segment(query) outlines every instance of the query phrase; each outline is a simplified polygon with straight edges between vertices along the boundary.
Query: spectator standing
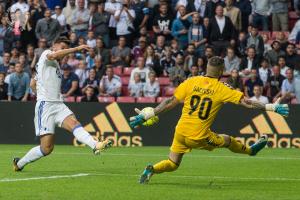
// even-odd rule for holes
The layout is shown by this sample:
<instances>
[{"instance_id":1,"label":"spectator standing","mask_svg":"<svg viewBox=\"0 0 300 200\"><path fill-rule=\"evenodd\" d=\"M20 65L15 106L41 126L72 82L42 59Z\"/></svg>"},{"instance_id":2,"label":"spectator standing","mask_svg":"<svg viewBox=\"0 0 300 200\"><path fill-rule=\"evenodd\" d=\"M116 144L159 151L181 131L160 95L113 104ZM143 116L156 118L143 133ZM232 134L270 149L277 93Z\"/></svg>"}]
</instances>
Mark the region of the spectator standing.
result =
<instances>
[{"instance_id":1,"label":"spectator standing","mask_svg":"<svg viewBox=\"0 0 300 200\"><path fill-rule=\"evenodd\" d=\"M250 16L252 12L252 8L250 0L238 0L240 1L235 1L235 6L239 8L241 13L242 23L242 31L246 32L249 24L249 16Z\"/></svg>"},{"instance_id":2,"label":"spectator standing","mask_svg":"<svg viewBox=\"0 0 300 200\"><path fill-rule=\"evenodd\" d=\"M178 53L176 57L176 61L175 66L170 69L169 71L169 75L170 81L171 81L173 86L176 87L186 79L185 74L185 72L183 68L184 61L184 57L183 54L179 53Z\"/></svg>"},{"instance_id":3,"label":"spectator standing","mask_svg":"<svg viewBox=\"0 0 300 200\"><path fill-rule=\"evenodd\" d=\"M126 46L126 39L124 36L120 36L122 37L119 37L118 46L113 47L111 51L112 56L111 59L111 63L115 66L129 66L130 60L131 52L130 48Z\"/></svg>"},{"instance_id":4,"label":"spectator standing","mask_svg":"<svg viewBox=\"0 0 300 200\"><path fill-rule=\"evenodd\" d=\"M228 79L227 78L227 83L233 87L235 89L241 91L243 91L243 82L239 75L239 74L238 70L234 68L235 69L232 69L231 73Z\"/></svg>"},{"instance_id":5,"label":"spectator standing","mask_svg":"<svg viewBox=\"0 0 300 200\"><path fill-rule=\"evenodd\" d=\"M270 0L271 5L272 9L272 30L275 31L288 31L288 5L289 1L287 0Z\"/></svg>"},{"instance_id":6,"label":"spectator standing","mask_svg":"<svg viewBox=\"0 0 300 200\"><path fill-rule=\"evenodd\" d=\"M232 23L237 31L241 31L242 29L242 17L240 9L233 5L234 1L235 0L225 0L225 3L226 5L224 9L224 15L230 18L232 22Z\"/></svg>"},{"instance_id":7,"label":"spectator standing","mask_svg":"<svg viewBox=\"0 0 300 200\"><path fill-rule=\"evenodd\" d=\"M282 84L285 79L285 75L284 77L280 72L280 67L276 65L272 68L273 74L273 75L269 77L267 82L267 86L269 89L269 97L272 102L275 99L279 98L279 97L281 94L281 90Z\"/></svg>"},{"instance_id":8,"label":"spectator standing","mask_svg":"<svg viewBox=\"0 0 300 200\"><path fill-rule=\"evenodd\" d=\"M265 58L268 59L269 63L273 66L278 63L278 58L281 56L285 56L285 52L281 50L280 46L280 42L279 42L275 40L272 44L271 47L272 45L272 50L267 51L266 55L265 53Z\"/></svg>"},{"instance_id":9,"label":"spectator standing","mask_svg":"<svg viewBox=\"0 0 300 200\"><path fill-rule=\"evenodd\" d=\"M204 55L205 45L207 42L207 32L203 26L204 25L200 24L200 17L199 13L194 13L192 16L192 23L189 28L188 33L188 43L191 44L191 43L195 45L197 56L202 56Z\"/></svg>"},{"instance_id":10,"label":"spectator standing","mask_svg":"<svg viewBox=\"0 0 300 200\"><path fill-rule=\"evenodd\" d=\"M99 87L100 92L100 96L111 96L116 97L121 95L121 86L122 86L120 77L116 75L114 75L113 68L109 67L108 67L106 71L106 76L102 77L102 78L100 82L100 89Z\"/></svg>"},{"instance_id":11,"label":"spectator standing","mask_svg":"<svg viewBox=\"0 0 300 200\"><path fill-rule=\"evenodd\" d=\"M252 3L252 9L253 25L256 25L254 26L258 27L261 25L263 29L263 31L268 31L269 29L269 17L271 13L272 8L271 7L271 0L253 0Z\"/></svg>"},{"instance_id":12,"label":"spectator standing","mask_svg":"<svg viewBox=\"0 0 300 200\"><path fill-rule=\"evenodd\" d=\"M208 28L208 39L209 43L213 45L215 50L216 55L220 55L225 53L227 47L231 44L233 45L235 42L235 37L236 31L229 17L223 15L223 7L219 5L218 5L216 9L216 15L212 18L211 19L210 24Z\"/></svg>"},{"instance_id":13,"label":"spectator standing","mask_svg":"<svg viewBox=\"0 0 300 200\"><path fill-rule=\"evenodd\" d=\"M149 17L150 12L148 7L147 6L147 2L143 0L132 0L131 3L131 7L135 12L136 17L135 18L133 22L134 28L135 26L137 30L139 30L143 27L148 25L147 24ZM136 32L135 35L137 35Z\"/></svg>"},{"instance_id":14,"label":"spectator standing","mask_svg":"<svg viewBox=\"0 0 300 200\"><path fill-rule=\"evenodd\" d=\"M0 101L7 100L8 98L7 94L8 92L8 84L4 82L5 78L5 73L1 72L0 73Z\"/></svg>"},{"instance_id":15,"label":"spectator standing","mask_svg":"<svg viewBox=\"0 0 300 200\"><path fill-rule=\"evenodd\" d=\"M121 3L120 3L115 0L108 0L105 4L105 11L109 13L110 14L109 25L109 33L111 41L116 39L116 27L117 21L116 23L115 15L116 11L121 9L122 7Z\"/></svg>"},{"instance_id":16,"label":"spectator standing","mask_svg":"<svg viewBox=\"0 0 300 200\"><path fill-rule=\"evenodd\" d=\"M61 92L64 98L72 96L74 96L78 95L79 87L79 80L78 76L74 73L72 71L72 67L66 64L62 66L63 73L62 78L61 88Z\"/></svg>"},{"instance_id":17,"label":"spectator standing","mask_svg":"<svg viewBox=\"0 0 300 200\"><path fill-rule=\"evenodd\" d=\"M247 80L245 84L245 90L244 92L246 97L250 98L250 97L254 96L253 90L254 92L254 86L259 85L257 86L263 87L263 83L259 77L258 76L257 71L256 69L252 69L250 73L250 79Z\"/></svg>"},{"instance_id":18,"label":"spectator standing","mask_svg":"<svg viewBox=\"0 0 300 200\"><path fill-rule=\"evenodd\" d=\"M158 97L160 92L160 87L159 83L156 79L156 75L155 72L151 71L149 74L149 82L145 83L144 82L143 93L146 98L147 97Z\"/></svg>"},{"instance_id":19,"label":"spectator standing","mask_svg":"<svg viewBox=\"0 0 300 200\"><path fill-rule=\"evenodd\" d=\"M141 80L141 78L140 73L136 72L133 76L134 76L134 81L129 83L128 87L129 95L133 97L141 97L143 94L143 90L144 84Z\"/></svg>"},{"instance_id":20,"label":"spectator standing","mask_svg":"<svg viewBox=\"0 0 300 200\"><path fill-rule=\"evenodd\" d=\"M62 8L58 5L56 6L55 7L55 14L53 14L51 18L56 19L59 23L61 28L60 29L60 34L66 36L67 34L67 29L66 24L67 26L66 18L62 12Z\"/></svg>"},{"instance_id":21,"label":"spectator standing","mask_svg":"<svg viewBox=\"0 0 300 200\"><path fill-rule=\"evenodd\" d=\"M254 86L253 92L254 96L249 99L255 101L265 104L268 104L269 102L268 98L262 95L262 91L261 87L256 85L257 86Z\"/></svg>"},{"instance_id":22,"label":"spectator standing","mask_svg":"<svg viewBox=\"0 0 300 200\"><path fill-rule=\"evenodd\" d=\"M224 71L224 75L229 75L231 74L233 69L239 70L240 64L241 60L235 55L235 51L232 47L228 47L227 49L227 53L225 58L224 59L225 68Z\"/></svg>"},{"instance_id":23,"label":"spectator standing","mask_svg":"<svg viewBox=\"0 0 300 200\"><path fill-rule=\"evenodd\" d=\"M76 9L73 13L72 24L72 30L76 33L77 37L85 37L87 36L88 26L90 16L89 11L86 7L85 9L85 1L83 0L77 0L77 3L78 5Z\"/></svg>"},{"instance_id":24,"label":"spectator standing","mask_svg":"<svg viewBox=\"0 0 300 200\"><path fill-rule=\"evenodd\" d=\"M8 96L8 101L26 101L28 100L30 79L29 75L27 73L23 72L23 67L20 63L16 63L15 68L15 72L11 74L10 79L9 77Z\"/></svg>"},{"instance_id":25,"label":"spectator standing","mask_svg":"<svg viewBox=\"0 0 300 200\"><path fill-rule=\"evenodd\" d=\"M51 16L51 10L47 9L45 12L45 18L39 20L37 23L36 27L35 32L37 39L45 38L49 45L57 38L59 37L61 28L59 23L56 19L52 19Z\"/></svg>"},{"instance_id":26,"label":"spectator standing","mask_svg":"<svg viewBox=\"0 0 300 200\"><path fill-rule=\"evenodd\" d=\"M115 20L117 21L116 28L116 34L119 38L121 36L125 37L128 46L132 47L133 34L135 31L135 27L133 26L133 22L136 16L135 17L135 12L134 10L130 8L129 0L124 0L122 8L116 11L115 14Z\"/></svg>"},{"instance_id":27,"label":"spectator standing","mask_svg":"<svg viewBox=\"0 0 300 200\"><path fill-rule=\"evenodd\" d=\"M75 1L77 0L68 0L67 5L68 6L64 7L62 12L66 19L67 24L70 26L74 25L73 24L73 19L74 13L76 9L76 6Z\"/></svg>"},{"instance_id":28,"label":"spectator standing","mask_svg":"<svg viewBox=\"0 0 300 200\"><path fill-rule=\"evenodd\" d=\"M134 74L136 73L140 74L141 81L144 83L147 82L149 82L149 75L150 71L149 67L146 67L145 64L145 58L143 57L139 57L137 60L137 64L136 62L137 67L133 69L131 73L130 80L129 82L134 82Z\"/></svg>"},{"instance_id":29,"label":"spectator standing","mask_svg":"<svg viewBox=\"0 0 300 200\"><path fill-rule=\"evenodd\" d=\"M11 6L10 11L10 12L14 13L18 10L19 10L24 14L29 11L29 5L25 2L27 1L22 0L18 0L16 3Z\"/></svg>"},{"instance_id":30,"label":"spectator standing","mask_svg":"<svg viewBox=\"0 0 300 200\"><path fill-rule=\"evenodd\" d=\"M98 99L94 91L94 88L90 86L87 86L86 90L85 90L83 98L82 97L81 102L98 102Z\"/></svg>"},{"instance_id":31,"label":"spectator standing","mask_svg":"<svg viewBox=\"0 0 300 200\"><path fill-rule=\"evenodd\" d=\"M92 21L92 28L95 33L95 35L96 37L101 36L105 44L105 46L109 46L110 39L109 36L109 26L108 28L110 18L110 14L104 10L104 3L100 3L98 6L97 11L93 16Z\"/></svg>"},{"instance_id":32,"label":"spectator standing","mask_svg":"<svg viewBox=\"0 0 300 200\"><path fill-rule=\"evenodd\" d=\"M152 27L156 37L159 35L163 35L167 41L170 41L172 38L171 32L173 19L172 15L168 12L168 7L167 3L161 3L159 7L159 13L156 15L154 15L153 23L153 27Z\"/></svg>"}]
</instances>

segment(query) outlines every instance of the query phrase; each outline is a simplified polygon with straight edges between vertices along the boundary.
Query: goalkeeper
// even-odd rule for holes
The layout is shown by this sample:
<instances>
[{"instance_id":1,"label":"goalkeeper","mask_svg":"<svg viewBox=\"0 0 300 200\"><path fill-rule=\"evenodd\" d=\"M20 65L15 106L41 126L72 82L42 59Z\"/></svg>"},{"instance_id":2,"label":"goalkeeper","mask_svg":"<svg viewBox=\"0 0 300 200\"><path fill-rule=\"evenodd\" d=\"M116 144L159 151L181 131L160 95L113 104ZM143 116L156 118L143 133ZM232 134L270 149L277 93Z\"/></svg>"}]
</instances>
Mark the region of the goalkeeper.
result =
<instances>
[{"instance_id":1,"label":"goalkeeper","mask_svg":"<svg viewBox=\"0 0 300 200\"><path fill-rule=\"evenodd\" d=\"M265 147L268 141L267 135L262 135L256 143L249 147L245 146L229 135L218 134L210 130L210 128L218 112L224 103L229 103L239 104L248 108L259 109L263 111L274 111L286 117L289 113L288 105L277 102L274 104L263 104L259 102L250 100L245 97L242 92L235 90L225 83L219 81L219 78L223 75L224 61L221 57L212 57L208 63L206 74L205 76L199 76L188 79L178 86L173 96L165 100L155 108L141 110L135 109L138 115L130 118L130 125L135 128L141 125L145 122L149 122L154 117L173 108L181 102L184 103L181 116L177 124L172 145L170 149L169 158L161 161L153 165L148 165L143 172L140 178L140 183L147 183L153 174L175 171L179 166L184 155L194 149L202 149L211 151L216 148L227 148L232 152L254 156Z\"/></svg>"}]
</instances>

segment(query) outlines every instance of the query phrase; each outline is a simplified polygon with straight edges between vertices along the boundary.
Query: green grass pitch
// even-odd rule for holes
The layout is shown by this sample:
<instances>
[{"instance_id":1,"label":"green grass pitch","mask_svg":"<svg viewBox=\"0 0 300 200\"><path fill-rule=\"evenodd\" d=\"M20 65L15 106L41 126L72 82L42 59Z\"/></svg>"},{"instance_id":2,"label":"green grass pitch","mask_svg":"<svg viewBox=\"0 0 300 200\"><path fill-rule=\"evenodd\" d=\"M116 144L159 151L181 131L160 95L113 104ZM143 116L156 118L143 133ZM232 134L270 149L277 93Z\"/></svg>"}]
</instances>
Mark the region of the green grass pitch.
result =
<instances>
[{"instance_id":1,"label":"green grass pitch","mask_svg":"<svg viewBox=\"0 0 300 200\"><path fill-rule=\"evenodd\" d=\"M139 200L182 200L186 199L221 200L300 200L300 149L266 149L256 157L234 154L226 150L217 150L213 152L199 151L195 150L184 157L182 164L176 172L155 175L148 185L139 185L138 180L140 174L147 163L154 163L167 157L168 147L113 148L99 156L94 156L88 148L81 148L69 146L56 146L53 154L27 166L23 172L17 173L13 172L11 162L13 156L21 156L32 146L20 145L0 145L0 199L7 200L27 200L40 199L51 200L64 199L73 200L77 199L82 200L88 199L119 200L123 199L128 200L134 199Z\"/></svg>"}]
</instances>

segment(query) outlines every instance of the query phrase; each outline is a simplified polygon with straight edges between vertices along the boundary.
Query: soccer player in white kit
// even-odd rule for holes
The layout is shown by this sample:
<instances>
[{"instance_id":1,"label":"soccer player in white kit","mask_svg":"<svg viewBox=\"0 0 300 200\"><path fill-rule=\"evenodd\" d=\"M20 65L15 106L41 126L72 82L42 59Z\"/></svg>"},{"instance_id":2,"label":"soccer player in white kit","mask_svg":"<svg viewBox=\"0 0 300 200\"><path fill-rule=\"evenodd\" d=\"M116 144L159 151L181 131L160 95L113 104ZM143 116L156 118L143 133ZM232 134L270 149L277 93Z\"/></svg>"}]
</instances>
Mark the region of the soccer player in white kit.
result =
<instances>
[{"instance_id":1,"label":"soccer player in white kit","mask_svg":"<svg viewBox=\"0 0 300 200\"><path fill-rule=\"evenodd\" d=\"M99 141L95 140L87 131L86 132L76 118L72 111L63 103L63 97L60 91L61 89L61 79L62 77L59 64L57 60L61 59L68 54L83 50L87 50L90 48L86 45L82 45L74 48L68 48L68 41L64 38L59 38L54 43L51 50L45 50L42 54L37 65L37 72L35 82L36 87L32 87L34 91L36 88L37 101L35 109L35 118L34 120L36 135L40 137L40 145L33 148L22 158L13 158L13 166L15 171L21 171L24 167L26 165L50 154L54 147L54 139L55 127L58 126L72 132L75 137L79 142L83 143L92 148L95 154L98 154L102 151L110 147L113 143L109 140Z\"/></svg>"}]
</instances>

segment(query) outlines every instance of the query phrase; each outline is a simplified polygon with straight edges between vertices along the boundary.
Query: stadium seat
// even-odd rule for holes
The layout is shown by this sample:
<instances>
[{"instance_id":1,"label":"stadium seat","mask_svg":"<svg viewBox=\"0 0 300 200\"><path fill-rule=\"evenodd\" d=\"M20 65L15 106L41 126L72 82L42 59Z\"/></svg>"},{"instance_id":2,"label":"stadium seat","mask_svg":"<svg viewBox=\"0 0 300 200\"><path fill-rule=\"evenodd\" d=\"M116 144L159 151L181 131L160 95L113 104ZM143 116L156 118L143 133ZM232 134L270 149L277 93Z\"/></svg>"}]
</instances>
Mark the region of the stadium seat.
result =
<instances>
[{"instance_id":1,"label":"stadium seat","mask_svg":"<svg viewBox=\"0 0 300 200\"><path fill-rule=\"evenodd\" d=\"M115 97L98 97L98 101L102 103L110 103L115 101Z\"/></svg>"},{"instance_id":2,"label":"stadium seat","mask_svg":"<svg viewBox=\"0 0 300 200\"><path fill-rule=\"evenodd\" d=\"M115 75L122 76L122 71L123 67L121 66L116 66L118 67L114 67L113 70Z\"/></svg>"},{"instance_id":3,"label":"stadium seat","mask_svg":"<svg viewBox=\"0 0 300 200\"><path fill-rule=\"evenodd\" d=\"M81 100L83 97L84 96L79 96L76 98L76 102L81 102Z\"/></svg>"},{"instance_id":4,"label":"stadium seat","mask_svg":"<svg viewBox=\"0 0 300 200\"><path fill-rule=\"evenodd\" d=\"M128 87L126 86L122 86L122 91L121 92L122 96L129 96L129 94Z\"/></svg>"},{"instance_id":5,"label":"stadium seat","mask_svg":"<svg viewBox=\"0 0 300 200\"><path fill-rule=\"evenodd\" d=\"M137 99L137 103L155 103L156 101L155 102L155 97L138 97Z\"/></svg>"},{"instance_id":6,"label":"stadium seat","mask_svg":"<svg viewBox=\"0 0 300 200\"><path fill-rule=\"evenodd\" d=\"M164 96L168 96L166 97L171 96L174 94L175 88L173 87L165 87L164 90Z\"/></svg>"},{"instance_id":7,"label":"stadium seat","mask_svg":"<svg viewBox=\"0 0 300 200\"><path fill-rule=\"evenodd\" d=\"M156 102L159 103L160 103L164 100L168 98L169 97L157 97L157 98Z\"/></svg>"},{"instance_id":8,"label":"stadium seat","mask_svg":"<svg viewBox=\"0 0 300 200\"><path fill-rule=\"evenodd\" d=\"M275 40L278 33L280 33L280 31L274 31L273 30L271 39ZM287 39L289 36L289 32L284 32L284 33Z\"/></svg>"},{"instance_id":9,"label":"stadium seat","mask_svg":"<svg viewBox=\"0 0 300 200\"><path fill-rule=\"evenodd\" d=\"M259 33L262 37L262 35L267 35L269 39L270 37L271 39L271 32L267 31L259 31Z\"/></svg>"},{"instance_id":10,"label":"stadium seat","mask_svg":"<svg viewBox=\"0 0 300 200\"><path fill-rule=\"evenodd\" d=\"M75 102L75 97L73 96L68 97L64 98L64 102Z\"/></svg>"},{"instance_id":11,"label":"stadium seat","mask_svg":"<svg viewBox=\"0 0 300 200\"><path fill-rule=\"evenodd\" d=\"M129 83L130 77L121 77L121 79L122 85L126 85L126 87Z\"/></svg>"},{"instance_id":12,"label":"stadium seat","mask_svg":"<svg viewBox=\"0 0 300 200\"><path fill-rule=\"evenodd\" d=\"M122 103L135 103L135 98L133 97L128 96L125 96L121 97L117 97L117 102Z\"/></svg>"},{"instance_id":13,"label":"stadium seat","mask_svg":"<svg viewBox=\"0 0 300 200\"><path fill-rule=\"evenodd\" d=\"M160 77L159 76L158 81L161 87L162 86L169 86L170 85L170 81L169 77Z\"/></svg>"},{"instance_id":14,"label":"stadium seat","mask_svg":"<svg viewBox=\"0 0 300 200\"><path fill-rule=\"evenodd\" d=\"M130 76L132 71L134 68L130 67L126 67L123 69L123 72L122 76Z\"/></svg>"}]
</instances>

